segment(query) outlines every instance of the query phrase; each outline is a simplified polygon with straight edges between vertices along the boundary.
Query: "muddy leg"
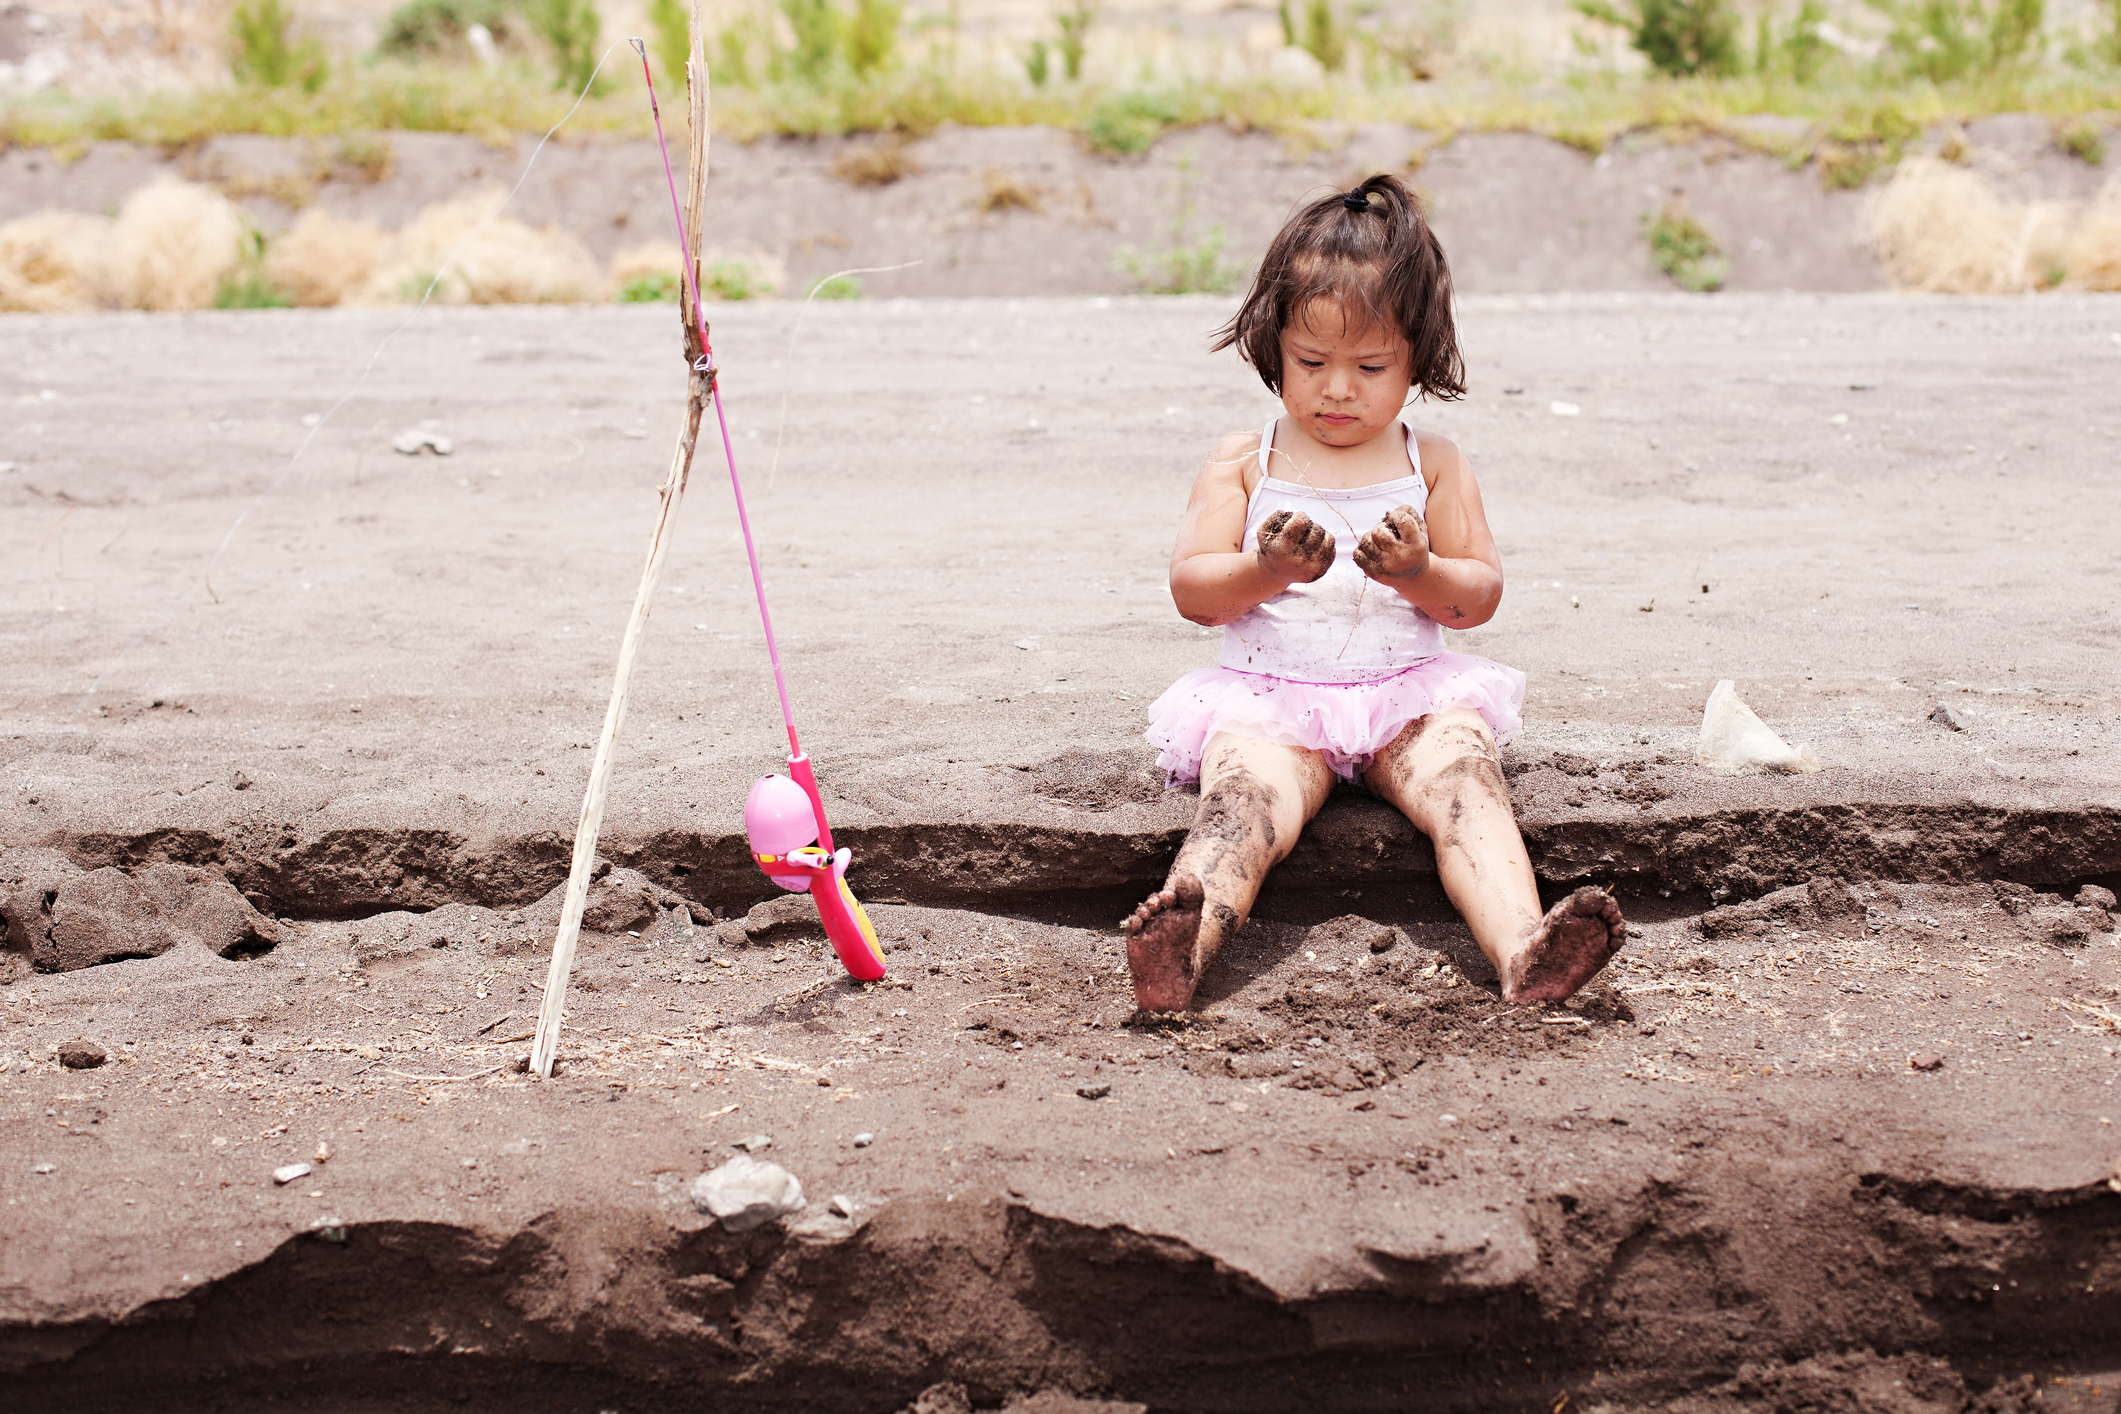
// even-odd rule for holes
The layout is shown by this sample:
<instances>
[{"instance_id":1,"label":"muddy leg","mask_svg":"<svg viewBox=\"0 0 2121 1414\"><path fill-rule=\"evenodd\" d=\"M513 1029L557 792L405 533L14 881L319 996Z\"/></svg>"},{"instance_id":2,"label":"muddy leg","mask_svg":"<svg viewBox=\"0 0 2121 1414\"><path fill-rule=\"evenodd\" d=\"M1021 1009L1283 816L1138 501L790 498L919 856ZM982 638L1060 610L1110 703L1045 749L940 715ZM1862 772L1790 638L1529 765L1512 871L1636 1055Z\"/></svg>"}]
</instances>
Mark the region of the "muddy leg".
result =
<instances>
[{"instance_id":1,"label":"muddy leg","mask_svg":"<svg viewBox=\"0 0 2121 1414\"><path fill-rule=\"evenodd\" d=\"M1543 917L1532 870L1514 816L1491 733L1478 713L1460 707L1416 721L1377 756L1365 778L1373 790L1402 810L1434 843L1441 882L1501 980L1504 998L1513 1001L1560 1000L1584 985L1621 946L1625 930L1617 903L1598 889L1581 889Z\"/></svg>"},{"instance_id":2,"label":"muddy leg","mask_svg":"<svg viewBox=\"0 0 2121 1414\"><path fill-rule=\"evenodd\" d=\"M1146 900L1123 924L1138 1007L1152 1011L1177 1011L1188 1006L1199 978L1224 942L1246 919L1268 869L1287 855L1304 824L1321 807L1332 785L1332 774L1316 753L1220 732L1206 744L1202 765L1202 795L1195 821L1163 889Z\"/></svg>"}]
</instances>

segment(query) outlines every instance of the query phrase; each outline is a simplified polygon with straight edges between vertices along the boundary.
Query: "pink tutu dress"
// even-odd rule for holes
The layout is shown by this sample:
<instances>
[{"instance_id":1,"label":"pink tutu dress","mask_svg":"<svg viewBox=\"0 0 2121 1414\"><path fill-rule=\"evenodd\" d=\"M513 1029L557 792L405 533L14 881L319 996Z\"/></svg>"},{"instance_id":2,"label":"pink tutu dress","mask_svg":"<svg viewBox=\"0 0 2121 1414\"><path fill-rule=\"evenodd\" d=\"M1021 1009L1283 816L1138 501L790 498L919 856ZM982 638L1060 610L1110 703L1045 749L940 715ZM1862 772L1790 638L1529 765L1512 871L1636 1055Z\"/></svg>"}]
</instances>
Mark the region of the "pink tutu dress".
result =
<instances>
[{"instance_id":1,"label":"pink tutu dress","mask_svg":"<svg viewBox=\"0 0 2121 1414\"><path fill-rule=\"evenodd\" d=\"M1186 674L1151 706L1146 739L1160 750L1158 762L1173 784L1197 781L1205 743L1221 730L1318 751L1338 777L1353 781L1410 721L1461 705L1481 713L1500 745L1520 728L1525 675L1482 657L1445 651L1440 626L1402 596L1368 579L1352 560L1356 543L1392 509L1404 503L1425 514L1428 487L1420 473L1418 445L1402 421L1412 475L1368 487L1321 490L1266 475L1276 422L1270 421L1262 437L1259 482L1250 497L1241 545L1255 544L1259 525L1278 510L1300 511L1335 535L1336 558L1328 573L1312 583L1295 585L1226 626L1217 666Z\"/></svg>"}]
</instances>

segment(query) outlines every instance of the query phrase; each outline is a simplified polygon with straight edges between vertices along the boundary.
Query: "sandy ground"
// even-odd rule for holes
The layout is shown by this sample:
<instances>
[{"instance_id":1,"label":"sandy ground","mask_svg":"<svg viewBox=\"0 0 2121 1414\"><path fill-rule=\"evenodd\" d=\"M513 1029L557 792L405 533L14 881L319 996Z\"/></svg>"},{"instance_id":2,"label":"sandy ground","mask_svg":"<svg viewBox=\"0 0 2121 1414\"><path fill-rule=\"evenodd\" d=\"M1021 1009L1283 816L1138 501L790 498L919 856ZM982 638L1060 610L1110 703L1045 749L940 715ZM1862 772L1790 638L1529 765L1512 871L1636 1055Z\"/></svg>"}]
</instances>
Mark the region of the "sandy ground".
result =
<instances>
[{"instance_id":1,"label":"sandy ground","mask_svg":"<svg viewBox=\"0 0 2121 1414\"><path fill-rule=\"evenodd\" d=\"M534 1007L550 912L681 394L667 309L441 311L415 319L291 467L309 415L332 411L398 314L352 313L9 320L0 486L0 868L19 902L37 870L188 865L184 890L232 884L270 917L226 960L197 944L57 975L1 960L0 1350L21 1407L124 1408L147 1379L165 1404L407 1408L541 1396L550 1408L649 1408L658 1386L734 1392L759 1406L891 1410L952 1379L982 1408L1037 1391L1177 1408L1644 1408L2113 1409L2121 1365L2117 936L2072 898L2121 874L2112 523L2121 301L1618 297L1468 300L1469 399L1417 414L1471 450L1512 580L1498 620L1453 642L1528 671L1527 727L1506 758L1544 884L1613 883L1642 931L1603 987L1552 1014L1502 1008L1402 821L1356 794L1330 804L1184 1028L1131 1029L1110 918L1161 876L1192 799L1163 793L1137 736L1144 704L1215 645L1170 611L1162 565L1193 464L1218 433L1263 421L1271 404L1231 359L1202 353L1219 300L888 301L811 309L790 362L792 306L728 308L715 331L801 724L892 951L891 984L839 982L802 924L773 924L735 832L746 781L777 763L779 729L725 487L703 456L639 682L602 851L617 863L555 1082L508 1072ZM761 1132L814 1200L792 1228L736 1239L690 1213L681 1185ZM1828 769L1810 778L1718 780L1687 764L1704 697L1722 676ZM448 459L391 453L390 435L426 422L455 439ZM112 1056L99 1070L62 1070L52 1048L84 1036ZM323 1143L332 1157L286 1188L268 1173Z\"/></svg>"},{"instance_id":2,"label":"sandy ground","mask_svg":"<svg viewBox=\"0 0 2121 1414\"><path fill-rule=\"evenodd\" d=\"M837 158L872 139L717 141L709 243L734 252L763 251L786 265L791 290L838 269L914 266L861 278L872 295L925 297L1128 293L1132 287L1118 256L1194 246L1219 229L1226 261L1248 270L1296 203L1379 171L1399 172L1425 195L1465 293L1671 291L1673 282L1651 266L1640 223L1677 193L1726 251L1732 291L1882 289L1886 277L1863 239L1864 192L1825 190L1816 170L1750 151L1726 136L1691 142L1631 136L1596 156L1526 134L1464 134L1446 141L1416 128L1326 125L1307 141L1206 128L1167 135L1145 159L1094 157L1066 133L1048 129L948 129L906 145L912 173L886 188L857 188L831 174ZM515 181L533 143L498 150L470 137L401 133L383 136L395 155L390 177L371 185L335 161L330 143L226 136L177 154L99 142L71 161L37 148L0 152L0 219L45 208L105 213L158 173L218 183L269 233L286 228L296 212L268 193L288 180L320 209L397 229L426 205ZM582 238L601 261L639 242L672 240L667 190L653 143L587 139L548 146L510 212L533 225L553 224ZM2121 141L2098 167L2060 153L2046 118L2017 114L1968 124L1969 164L2015 200L2086 201L2121 170ZM997 178L1024 191L1032 206L983 210ZM1805 128L1763 118L1758 136L1793 139Z\"/></svg>"}]
</instances>

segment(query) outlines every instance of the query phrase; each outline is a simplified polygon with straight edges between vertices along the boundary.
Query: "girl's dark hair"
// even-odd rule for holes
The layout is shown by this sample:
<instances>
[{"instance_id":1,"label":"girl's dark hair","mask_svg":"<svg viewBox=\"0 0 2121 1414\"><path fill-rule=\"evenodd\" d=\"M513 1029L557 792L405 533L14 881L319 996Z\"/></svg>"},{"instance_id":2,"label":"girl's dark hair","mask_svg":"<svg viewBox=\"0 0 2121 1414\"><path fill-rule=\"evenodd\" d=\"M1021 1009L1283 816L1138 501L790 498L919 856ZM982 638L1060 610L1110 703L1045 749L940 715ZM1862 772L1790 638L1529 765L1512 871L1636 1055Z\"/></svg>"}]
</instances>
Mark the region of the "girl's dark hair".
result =
<instances>
[{"instance_id":1,"label":"girl's dark hair","mask_svg":"<svg viewBox=\"0 0 2121 1414\"><path fill-rule=\"evenodd\" d=\"M1407 187L1389 173L1372 176L1350 191L1318 199L1301 209L1273 239L1240 310L1216 334L1215 351L1235 345L1276 395L1282 387L1280 332L1319 299L1337 303L1354 319L1364 316L1375 325L1399 331L1409 347L1412 384L1421 396L1451 401L1465 395L1464 370L1451 310L1451 280L1444 252Z\"/></svg>"}]
</instances>

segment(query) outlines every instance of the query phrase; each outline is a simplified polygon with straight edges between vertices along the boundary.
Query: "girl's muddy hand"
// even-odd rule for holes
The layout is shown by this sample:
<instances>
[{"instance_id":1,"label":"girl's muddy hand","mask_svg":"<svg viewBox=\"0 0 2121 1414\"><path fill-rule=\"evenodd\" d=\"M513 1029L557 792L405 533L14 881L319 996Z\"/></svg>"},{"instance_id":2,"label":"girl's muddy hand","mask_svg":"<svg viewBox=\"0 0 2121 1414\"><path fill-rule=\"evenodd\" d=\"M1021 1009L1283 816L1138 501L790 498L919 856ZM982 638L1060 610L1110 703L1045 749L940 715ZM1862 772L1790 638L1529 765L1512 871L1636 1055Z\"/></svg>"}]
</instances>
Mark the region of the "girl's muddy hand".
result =
<instances>
[{"instance_id":1,"label":"girl's muddy hand","mask_svg":"<svg viewBox=\"0 0 2121 1414\"><path fill-rule=\"evenodd\" d=\"M1304 514L1282 510L1270 515L1261 525L1257 533L1258 557L1262 571L1273 579L1287 583L1312 582L1326 574L1333 564L1336 554L1334 538Z\"/></svg>"},{"instance_id":2,"label":"girl's muddy hand","mask_svg":"<svg viewBox=\"0 0 2121 1414\"><path fill-rule=\"evenodd\" d=\"M1409 580L1419 577L1428 567L1430 553L1424 520L1411 506L1401 505L1393 509L1359 541L1353 555L1356 565L1369 577L1376 580Z\"/></svg>"}]
</instances>

